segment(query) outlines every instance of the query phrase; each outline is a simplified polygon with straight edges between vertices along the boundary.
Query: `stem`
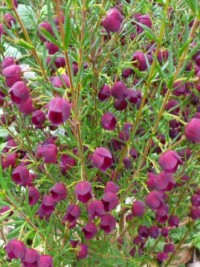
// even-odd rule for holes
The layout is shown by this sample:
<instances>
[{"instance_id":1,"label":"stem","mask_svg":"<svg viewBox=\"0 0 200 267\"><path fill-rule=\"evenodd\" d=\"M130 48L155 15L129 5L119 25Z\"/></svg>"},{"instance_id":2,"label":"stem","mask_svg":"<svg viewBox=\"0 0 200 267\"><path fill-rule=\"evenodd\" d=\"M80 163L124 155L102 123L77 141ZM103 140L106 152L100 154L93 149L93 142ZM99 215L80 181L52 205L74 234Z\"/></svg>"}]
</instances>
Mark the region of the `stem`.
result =
<instances>
[{"instance_id":1,"label":"stem","mask_svg":"<svg viewBox=\"0 0 200 267\"><path fill-rule=\"evenodd\" d=\"M67 72L69 77L71 90L72 94L72 108L74 112L74 119L72 125L72 130L76 138L78 145L78 151L81 164L81 179L84 180L86 179L85 170L84 160L83 147L81 135L81 125L80 121L78 117L78 105L76 101L76 95L77 91L75 91L75 89L73 85L72 72L70 65L70 62L67 49L64 49L64 31L61 14L59 0L54 0L55 5L56 13L58 17L59 25L60 29L60 33L63 45L63 49L65 57ZM85 36L83 32L81 36Z\"/></svg>"}]
</instances>

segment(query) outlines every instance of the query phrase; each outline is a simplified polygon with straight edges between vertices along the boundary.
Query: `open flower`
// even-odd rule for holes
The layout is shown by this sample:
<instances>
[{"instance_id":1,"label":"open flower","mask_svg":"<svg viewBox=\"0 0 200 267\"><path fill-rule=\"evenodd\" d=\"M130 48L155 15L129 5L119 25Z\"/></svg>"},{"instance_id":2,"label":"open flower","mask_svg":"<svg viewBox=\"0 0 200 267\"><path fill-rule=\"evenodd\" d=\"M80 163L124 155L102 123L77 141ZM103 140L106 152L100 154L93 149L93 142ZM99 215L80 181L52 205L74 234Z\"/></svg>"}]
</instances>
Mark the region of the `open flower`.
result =
<instances>
[{"instance_id":1,"label":"open flower","mask_svg":"<svg viewBox=\"0 0 200 267\"><path fill-rule=\"evenodd\" d=\"M94 166L103 172L104 172L109 168L112 166L113 162L112 156L109 150L103 147L98 147L94 152L92 156L92 162Z\"/></svg>"}]
</instances>

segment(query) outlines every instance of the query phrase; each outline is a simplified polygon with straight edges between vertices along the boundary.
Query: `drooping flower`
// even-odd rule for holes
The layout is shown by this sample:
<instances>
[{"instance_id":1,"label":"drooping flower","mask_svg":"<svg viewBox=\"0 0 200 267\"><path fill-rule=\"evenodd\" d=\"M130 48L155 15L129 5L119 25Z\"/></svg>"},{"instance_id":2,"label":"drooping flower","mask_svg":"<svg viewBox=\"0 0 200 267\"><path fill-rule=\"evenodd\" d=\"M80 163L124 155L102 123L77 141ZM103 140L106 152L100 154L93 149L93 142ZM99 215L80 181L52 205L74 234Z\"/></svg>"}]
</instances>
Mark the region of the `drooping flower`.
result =
<instances>
[{"instance_id":1,"label":"drooping flower","mask_svg":"<svg viewBox=\"0 0 200 267\"><path fill-rule=\"evenodd\" d=\"M69 102L63 98L58 97L54 97L49 103L49 107L47 116L50 122L54 125L59 125L64 123L70 116L70 110L71 108Z\"/></svg>"},{"instance_id":2,"label":"drooping flower","mask_svg":"<svg viewBox=\"0 0 200 267\"><path fill-rule=\"evenodd\" d=\"M103 147L99 147L98 149L97 147L93 154L91 159L94 166L103 172L104 172L109 168L111 167L113 163L113 159L111 154L109 150Z\"/></svg>"},{"instance_id":3,"label":"drooping flower","mask_svg":"<svg viewBox=\"0 0 200 267\"><path fill-rule=\"evenodd\" d=\"M110 8L112 9L108 10L106 15L103 21L102 20L102 25L108 33L113 32L119 32L121 27L121 24L123 20L123 17L120 11L116 8Z\"/></svg>"},{"instance_id":4,"label":"drooping flower","mask_svg":"<svg viewBox=\"0 0 200 267\"><path fill-rule=\"evenodd\" d=\"M92 188L90 183L86 181L82 181L78 183L77 184L75 187L75 192L77 199L83 203L87 203L89 201L92 196Z\"/></svg>"}]
</instances>

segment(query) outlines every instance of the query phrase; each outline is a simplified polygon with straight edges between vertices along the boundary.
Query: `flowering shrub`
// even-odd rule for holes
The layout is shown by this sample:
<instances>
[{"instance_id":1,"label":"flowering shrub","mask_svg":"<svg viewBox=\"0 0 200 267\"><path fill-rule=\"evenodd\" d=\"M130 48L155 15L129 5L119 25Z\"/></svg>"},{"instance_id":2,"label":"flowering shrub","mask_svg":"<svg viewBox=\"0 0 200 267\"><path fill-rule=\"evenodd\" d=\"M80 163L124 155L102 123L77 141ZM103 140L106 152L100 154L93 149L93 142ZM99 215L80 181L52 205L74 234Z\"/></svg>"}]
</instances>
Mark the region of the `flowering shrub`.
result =
<instances>
[{"instance_id":1,"label":"flowering shrub","mask_svg":"<svg viewBox=\"0 0 200 267\"><path fill-rule=\"evenodd\" d=\"M200 229L200 166L200 15L197 0L179 1L127 1L87 1L43 0L39 1L19 0L6 0L1 2L0 35L0 114L0 238L0 266L46 267L93 266L168 266L176 260L177 255L184 244L196 249L200 248L200 240L197 233ZM175 265L180 266L189 261L190 257Z\"/></svg>"}]
</instances>

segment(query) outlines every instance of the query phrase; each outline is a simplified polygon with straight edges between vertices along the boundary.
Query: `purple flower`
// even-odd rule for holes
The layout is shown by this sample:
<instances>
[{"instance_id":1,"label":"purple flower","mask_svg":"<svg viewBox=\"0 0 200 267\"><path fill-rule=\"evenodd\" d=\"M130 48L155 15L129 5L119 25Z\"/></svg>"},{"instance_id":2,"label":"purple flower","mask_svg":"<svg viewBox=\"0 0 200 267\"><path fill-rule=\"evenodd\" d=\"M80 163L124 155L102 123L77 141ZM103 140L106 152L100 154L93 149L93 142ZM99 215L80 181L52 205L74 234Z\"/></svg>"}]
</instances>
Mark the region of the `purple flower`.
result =
<instances>
[{"instance_id":1,"label":"purple flower","mask_svg":"<svg viewBox=\"0 0 200 267\"><path fill-rule=\"evenodd\" d=\"M14 168L16 166L17 160L17 153L15 152L10 154L4 155L2 155L1 158L2 169L6 169L6 168L10 167Z\"/></svg>"},{"instance_id":2,"label":"purple flower","mask_svg":"<svg viewBox=\"0 0 200 267\"><path fill-rule=\"evenodd\" d=\"M28 189L29 205L31 206L35 205L38 201L40 196L38 189L32 186L29 186Z\"/></svg>"},{"instance_id":3,"label":"purple flower","mask_svg":"<svg viewBox=\"0 0 200 267\"><path fill-rule=\"evenodd\" d=\"M173 243L168 243L164 245L164 252L167 253L171 253L169 252L173 253L175 251L175 247Z\"/></svg>"},{"instance_id":4,"label":"purple flower","mask_svg":"<svg viewBox=\"0 0 200 267\"><path fill-rule=\"evenodd\" d=\"M172 190L175 184L174 178L172 174L170 173L161 172L161 173L157 175L153 173L149 172L151 173L148 173L148 179L147 184L149 189L152 190L157 190L168 191Z\"/></svg>"},{"instance_id":5,"label":"purple flower","mask_svg":"<svg viewBox=\"0 0 200 267\"><path fill-rule=\"evenodd\" d=\"M31 114L34 110L34 108L32 103L32 99L30 96L27 100L19 105L18 106L19 111L23 113L25 116Z\"/></svg>"},{"instance_id":6,"label":"purple flower","mask_svg":"<svg viewBox=\"0 0 200 267\"><path fill-rule=\"evenodd\" d=\"M172 226L178 227L179 223L179 218L177 216L173 215L172 214L169 218L168 222L169 224L169 226L174 227Z\"/></svg>"},{"instance_id":7,"label":"purple flower","mask_svg":"<svg viewBox=\"0 0 200 267\"><path fill-rule=\"evenodd\" d=\"M145 71L147 68L146 58L143 52L142 52L138 50L138 51L135 52L132 57L133 65L141 71Z\"/></svg>"},{"instance_id":8,"label":"purple flower","mask_svg":"<svg viewBox=\"0 0 200 267\"><path fill-rule=\"evenodd\" d=\"M82 230L86 239L91 239L97 234L98 230L95 224L91 222L88 223L84 226Z\"/></svg>"},{"instance_id":9,"label":"purple flower","mask_svg":"<svg viewBox=\"0 0 200 267\"><path fill-rule=\"evenodd\" d=\"M30 94L29 88L28 88L24 82L20 81L17 82L10 88L9 93L11 97L11 101L12 99L13 103L18 104L18 105L23 103L29 98Z\"/></svg>"},{"instance_id":10,"label":"purple flower","mask_svg":"<svg viewBox=\"0 0 200 267\"><path fill-rule=\"evenodd\" d=\"M164 171L166 172L173 173L177 171L178 165L184 164L183 163L179 155L176 151L170 150L168 150L160 156L159 160L159 164Z\"/></svg>"},{"instance_id":11,"label":"purple flower","mask_svg":"<svg viewBox=\"0 0 200 267\"><path fill-rule=\"evenodd\" d=\"M144 215L145 211L145 204L141 201L134 201L133 205L132 206L132 212L133 216L140 217L142 217Z\"/></svg>"},{"instance_id":12,"label":"purple flower","mask_svg":"<svg viewBox=\"0 0 200 267\"><path fill-rule=\"evenodd\" d=\"M14 57L5 57L2 62L2 69L6 69L5 68L10 66L11 65L15 65L16 64L15 59ZM19 67L19 73L20 75L20 70L21 70Z\"/></svg>"},{"instance_id":13,"label":"purple flower","mask_svg":"<svg viewBox=\"0 0 200 267\"><path fill-rule=\"evenodd\" d=\"M195 143L200 143L200 119L194 118L187 124L187 125L185 129L185 133L184 131L186 138L190 141L191 141Z\"/></svg>"},{"instance_id":14,"label":"purple flower","mask_svg":"<svg viewBox=\"0 0 200 267\"><path fill-rule=\"evenodd\" d=\"M113 163L113 159L111 154L109 150L103 147L99 147L98 149L97 147L93 154L91 159L94 166L103 172L104 172L111 167Z\"/></svg>"},{"instance_id":15,"label":"purple flower","mask_svg":"<svg viewBox=\"0 0 200 267\"><path fill-rule=\"evenodd\" d=\"M197 220L198 219L199 221L200 217L200 208L198 207L194 207L192 208L191 208L190 212L190 216L193 220Z\"/></svg>"},{"instance_id":16,"label":"purple flower","mask_svg":"<svg viewBox=\"0 0 200 267\"><path fill-rule=\"evenodd\" d=\"M17 184L22 186L26 186L29 181L29 173L28 169L24 166L19 166L15 168L12 173L12 180Z\"/></svg>"},{"instance_id":17,"label":"purple flower","mask_svg":"<svg viewBox=\"0 0 200 267\"><path fill-rule=\"evenodd\" d=\"M115 129L117 122L116 118L115 117L112 113L106 113L102 116L101 120L101 124L103 128L107 130L112 131Z\"/></svg>"},{"instance_id":18,"label":"purple flower","mask_svg":"<svg viewBox=\"0 0 200 267\"><path fill-rule=\"evenodd\" d=\"M120 100L124 99L127 95L127 88L123 82L121 81L117 81L113 86L111 89L111 95L116 99Z\"/></svg>"},{"instance_id":19,"label":"purple flower","mask_svg":"<svg viewBox=\"0 0 200 267\"><path fill-rule=\"evenodd\" d=\"M116 226L116 221L115 217L110 214L106 214L101 217L100 228L101 229L107 234L114 230Z\"/></svg>"},{"instance_id":20,"label":"purple flower","mask_svg":"<svg viewBox=\"0 0 200 267\"><path fill-rule=\"evenodd\" d=\"M115 193L108 191L106 191L103 196L102 198L102 202L104 206L105 211L108 212L116 208L118 204L119 201L117 195Z\"/></svg>"},{"instance_id":21,"label":"purple flower","mask_svg":"<svg viewBox=\"0 0 200 267\"><path fill-rule=\"evenodd\" d=\"M53 267L53 260L51 256L49 255L40 255L38 262L38 267Z\"/></svg>"},{"instance_id":22,"label":"purple flower","mask_svg":"<svg viewBox=\"0 0 200 267\"><path fill-rule=\"evenodd\" d=\"M57 148L55 144L45 144L47 143L39 145L38 144L36 151L36 157L37 159L42 158L43 158L45 164L46 163L56 163L57 161L57 152L58 152Z\"/></svg>"},{"instance_id":23,"label":"purple flower","mask_svg":"<svg viewBox=\"0 0 200 267\"><path fill-rule=\"evenodd\" d=\"M164 261L168 258L168 254L164 252L159 252L157 255L157 259L159 262L163 262Z\"/></svg>"},{"instance_id":24,"label":"purple flower","mask_svg":"<svg viewBox=\"0 0 200 267\"><path fill-rule=\"evenodd\" d=\"M3 18L5 22L5 24L6 24L8 28L12 28L12 25L15 24L16 24L16 20L15 19L11 14L7 13L8 14L5 14Z\"/></svg>"},{"instance_id":25,"label":"purple flower","mask_svg":"<svg viewBox=\"0 0 200 267\"><path fill-rule=\"evenodd\" d=\"M32 117L31 119L33 124L38 128L40 128L43 123L45 122L46 118L46 116L44 112L40 110L37 110L33 112Z\"/></svg>"},{"instance_id":26,"label":"purple flower","mask_svg":"<svg viewBox=\"0 0 200 267\"><path fill-rule=\"evenodd\" d=\"M63 175L67 175L66 174L68 171L69 170L73 167L76 166L76 160L70 156L69 155L65 155L65 154L61 156L60 166L61 170L61 172Z\"/></svg>"},{"instance_id":27,"label":"purple flower","mask_svg":"<svg viewBox=\"0 0 200 267\"><path fill-rule=\"evenodd\" d=\"M146 226L140 225L138 229L138 233L140 237L141 236L143 238L147 238L149 235L148 231L148 227Z\"/></svg>"},{"instance_id":28,"label":"purple flower","mask_svg":"<svg viewBox=\"0 0 200 267\"><path fill-rule=\"evenodd\" d=\"M102 25L108 33L113 32L118 32L120 31L122 20L123 22L123 17L120 11L116 8L110 8L112 9L108 10L106 16L102 22Z\"/></svg>"},{"instance_id":29,"label":"purple flower","mask_svg":"<svg viewBox=\"0 0 200 267\"><path fill-rule=\"evenodd\" d=\"M169 212L169 207L167 205L163 205L161 208L157 209L156 214L156 220L160 223L164 223L168 220L169 216L168 214Z\"/></svg>"},{"instance_id":30,"label":"purple flower","mask_svg":"<svg viewBox=\"0 0 200 267\"><path fill-rule=\"evenodd\" d=\"M119 190L119 186L115 183L111 181L106 183L105 190L104 189L105 192L109 191L114 193L117 194Z\"/></svg>"},{"instance_id":31,"label":"purple flower","mask_svg":"<svg viewBox=\"0 0 200 267\"><path fill-rule=\"evenodd\" d=\"M70 88L70 82L69 78L66 74L62 74L59 76L54 76L50 78L51 84L52 82L53 87L60 88Z\"/></svg>"},{"instance_id":32,"label":"purple flower","mask_svg":"<svg viewBox=\"0 0 200 267\"><path fill-rule=\"evenodd\" d=\"M14 64L10 65L6 67L5 66L2 72L3 76L5 76L7 78L20 77L21 75L21 69L19 65Z\"/></svg>"},{"instance_id":33,"label":"purple flower","mask_svg":"<svg viewBox=\"0 0 200 267\"><path fill-rule=\"evenodd\" d=\"M67 191L66 187L64 183L57 183L50 189L50 193L52 197L55 202L56 203L57 203L65 199L66 199L67 195Z\"/></svg>"},{"instance_id":34,"label":"purple flower","mask_svg":"<svg viewBox=\"0 0 200 267\"><path fill-rule=\"evenodd\" d=\"M152 226L148 229L148 233L151 238L156 239L157 239L160 233L158 226Z\"/></svg>"},{"instance_id":35,"label":"purple flower","mask_svg":"<svg viewBox=\"0 0 200 267\"><path fill-rule=\"evenodd\" d=\"M53 55L59 51L59 47L55 45L55 44L48 41L47 42L46 40L45 45L50 55Z\"/></svg>"},{"instance_id":36,"label":"purple flower","mask_svg":"<svg viewBox=\"0 0 200 267\"><path fill-rule=\"evenodd\" d=\"M22 260L23 265L21 266L26 267L36 267L38 266L39 254L35 249L33 249L27 248L26 251L24 258Z\"/></svg>"},{"instance_id":37,"label":"purple flower","mask_svg":"<svg viewBox=\"0 0 200 267\"><path fill-rule=\"evenodd\" d=\"M138 96L136 91L131 89L128 89L127 92L127 99L130 103L135 105L136 103L137 105L138 100Z\"/></svg>"},{"instance_id":38,"label":"purple flower","mask_svg":"<svg viewBox=\"0 0 200 267\"><path fill-rule=\"evenodd\" d=\"M67 209L66 212L66 213L63 219L63 222L66 222L67 221L71 223L71 222L76 221L81 214L81 211L78 205L70 204Z\"/></svg>"},{"instance_id":39,"label":"purple flower","mask_svg":"<svg viewBox=\"0 0 200 267\"><path fill-rule=\"evenodd\" d=\"M55 204L54 199L50 196L46 195L48 196L44 196L41 204L38 211L38 214L41 219L45 219L44 218L47 220L49 219L55 208Z\"/></svg>"},{"instance_id":40,"label":"purple flower","mask_svg":"<svg viewBox=\"0 0 200 267\"><path fill-rule=\"evenodd\" d=\"M150 16L147 14L141 15L143 14L135 14L134 17L138 23L142 24L149 28L153 27L152 26L152 24ZM143 27L138 24L137 23L136 29L138 34L144 31Z\"/></svg>"},{"instance_id":41,"label":"purple flower","mask_svg":"<svg viewBox=\"0 0 200 267\"><path fill-rule=\"evenodd\" d=\"M63 98L58 97L54 97L49 103L49 107L47 116L50 122L54 125L59 125L64 123L70 116L70 110L71 108L69 102Z\"/></svg>"},{"instance_id":42,"label":"purple flower","mask_svg":"<svg viewBox=\"0 0 200 267\"><path fill-rule=\"evenodd\" d=\"M158 191L154 191L150 192L146 197L145 200L146 205L150 207L153 211L154 210L161 208L163 205L164 204L163 193Z\"/></svg>"},{"instance_id":43,"label":"purple flower","mask_svg":"<svg viewBox=\"0 0 200 267\"><path fill-rule=\"evenodd\" d=\"M76 247L78 249L77 254L77 256L76 254L78 260L86 258L88 255L88 246L84 244L80 243L78 243Z\"/></svg>"},{"instance_id":44,"label":"purple flower","mask_svg":"<svg viewBox=\"0 0 200 267\"><path fill-rule=\"evenodd\" d=\"M8 258L12 260L13 259L23 259L25 255L26 251L26 247L25 247L24 243L16 239L14 239L9 241L5 248Z\"/></svg>"},{"instance_id":45,"label":"purple flower","mask_svg":"<svg viewBox=\"0 0 200 267\"><path fill-rule=\"evenodd\" d=\"M170 100L169 100L165 107L166 110L170 113L176 115L178 115L180 111L180 104L177 100L173 99L172 99Z\"/></svg>"},{"instance_id":46,"label":"purple flower","mask_svg":"<svg viewBox=\"0 0 200 267\"><path fill-rule=\"evenodd\" d=\"M161 234L162 236L167 237L169 233L169 228L165 227L163 229L162 227Z\"/></svg>"},{"instance_id":47,"label":"purple flower","mask_svg":"<svg viewBox=\"0 0 200 267\"><path fill-rule=\"evenodd\" d=\"M111 95L111 90L109 86L105 84L100 90L98 94L98 97L99 101L104 101L108 99L109 99L109 98Z\"/></svg>"},{"instance_id":48,"label":"purple flower","mask_svg":"<svg viewBox=\"0 0 200 267\"><path fill-rule=\"evenodd\" d=\"M44 22L40 23L39 28L39 36L42 42L43 40L43 42L47 40L46 39L42 33L41 29L45 29L47 31L53 36L54 34L53 35L53 30L49 22L43 21Z\"/></svg>"},{"instance_id":49,"label":"purple flower","mask_svg":"<svg viewBox=\"0 0 200 267\"><path fill-rule=\"evenodd\" d=\"M103 201L97 200L94 200L90 201L87 205L87 209L89 218L92 220L96 217L101 217L103 216L105 212L104 210L104 206L102 202Z\"/></svg>"},{"instance_id":50,"label":"purple flower","mask_svg":"<svg viewBox=\"0 0 200 267\"><path fill-rule=\"evenodd\" d=\"M127 101L124 99L116 99L114 103L114 108L117 110L121 111L126 109L127 105Z\"/></svg>"},{"instance_id":51,"label":"purple flower","mask_svg":"<svg viewBox=\"0 0 200 267\"><path fill-rule=\"evenodd\" d=\"M76 183L75 190L76 197L80 202L84 203L87 203L90 199L92 196L92 188L90 183L86 181L82 181L77 184Z\"/></svg>"}]
</instances>

